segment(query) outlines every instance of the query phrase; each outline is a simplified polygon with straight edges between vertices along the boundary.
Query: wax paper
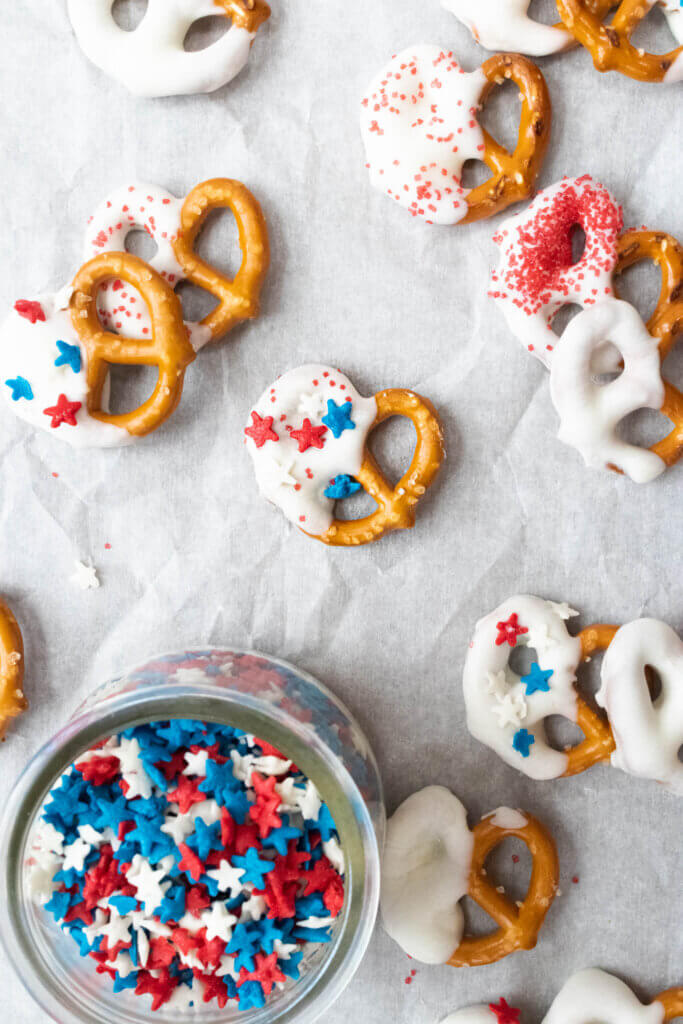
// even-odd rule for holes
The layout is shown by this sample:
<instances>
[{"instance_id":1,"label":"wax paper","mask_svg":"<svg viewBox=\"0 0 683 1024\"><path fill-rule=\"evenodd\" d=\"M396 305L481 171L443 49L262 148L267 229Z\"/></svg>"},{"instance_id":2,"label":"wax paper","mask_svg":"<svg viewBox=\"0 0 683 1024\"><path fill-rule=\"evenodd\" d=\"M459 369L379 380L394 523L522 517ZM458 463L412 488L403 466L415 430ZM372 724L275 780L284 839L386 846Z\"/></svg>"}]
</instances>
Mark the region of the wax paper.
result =
<instances>
[{"instance_id":1,"label":"wax paper","mask_svg":"<svg viewBox=\"0 0 683 1024\"><path fill-rule=\"evenodd\" d=\"M490 238L500 219L450 228L425 226L369 186L358 127L359 99L367 83L395 51L421 41L453 48L469 70L487 55L436 0L272 0L273 15L255 42L248 66L235 82L210 96L139 100L87 62L74 40L63 0L3 3L0 75L2 164L1 304L67 284L82 261L86 218L108 192L132 179L155 182L180 195L212 175L236 177L259 197L268 220L273 257L259 318L202 353L188 370L182 404L164 428L129 449L77 451L15 419L4 402L0 408L0 585L25 631L28 711L12 728L0 754L0 802L30 757L95 685L153 652L209 642L251 647L289 659L324 680L355 712L378 753L389 811L415 789L434 782L452 787L476 819L501 803L524 808L539 816L557 837L562 885L536 948L489 967L459 970L414 964L378 927L364 964L327 1022L431 1024L460 1006L505 996L535 1024L572 970L599 965L629 980L644 999L681 980L680 803L661 787L601 766L571 780L535 784L507 766L467 734L461 688L463 662L475 620L517 591L568 601L582 613L572 629L593 621L624 622L646 614L683 627L680 466L647 486L585 468L578 453L560 443L545 369L513 338L485 289L497 251ZM419 507L417 526L356 550L328 548L301 534L258 495L242 431L251 404L280 373L310 360L341 367L364 395L392 386L412 388L429 397L442 418L448 455L440 476ZM683 237L682 163L683 88L648 85L596 72L586 52L540 60L555 106L552 137L539 185L590 171L623 202L627 226L644 224ZM378 432L376 451L389 477L397 478L411 456L411 426L394 423ZM3 1005L11 1024L36 1024L44 1019L9 968L3 967ZM493 101L484 123L508 144L514 140L517 110L514 88ZM234 232L221 220L201 244L222 266L234 266ZM657 272L627 274L625 292L646 313L657 293ZM95 565L102 587L82 591L70 579L76 559ZM629 427L651 441L662 425L652 416ZM664 368L681 386L683 361L674 354ZM511 874L508 851L498 858L501 874ZM521 856L517 889L524 890L525 857ZM131 383L138 398L149 377Z\"/></svg>"}]
</instances>

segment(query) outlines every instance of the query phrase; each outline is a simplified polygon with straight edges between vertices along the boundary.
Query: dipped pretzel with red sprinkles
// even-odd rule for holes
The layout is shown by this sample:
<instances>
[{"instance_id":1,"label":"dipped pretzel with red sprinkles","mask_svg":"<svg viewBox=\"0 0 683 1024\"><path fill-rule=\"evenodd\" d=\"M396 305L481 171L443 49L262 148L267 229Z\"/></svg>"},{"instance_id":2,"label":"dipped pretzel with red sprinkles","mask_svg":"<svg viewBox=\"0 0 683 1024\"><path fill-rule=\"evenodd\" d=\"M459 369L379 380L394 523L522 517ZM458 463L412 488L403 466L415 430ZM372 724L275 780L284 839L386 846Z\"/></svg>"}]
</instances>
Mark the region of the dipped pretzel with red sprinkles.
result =
<instances>
[{"instance_id":1,"label":"dipped pretzel with red sprinkles","mask_svg":"<svg viewBox=\"0 0 683 1024\"><path fill-rule=\"evenodd\" d=\"M547 366L558 339L552 329L553 319L567 303L589 307L614 296L613 275L618 258L617 241L623 227L623 210L606 189L587 174L577 178L566 178L539 193L526 210L504 222L492 239L500 247L500 264L491 274L489 294L501 308L512 331L531 353ZM579 226L585 234L585 247L580 259L574 262L572 251L572 234Z\"/></svg>"},{"instance_id":2,"label":"dipped pretzel with red sprinkles","mask_svg":"<svg viewBox=\"0 0 683 1024\"><path fill-rule=\"evenodd\" d=\"M334 821L313 783L281 752L259 738L217 723L177 719L140 725L108 738L79 756L51 790L34 833L26 866L28 889L100 973L112 979L114 993L130 989L133 996L151 995L151 1008L197 1009L215 1000L219 1008L236 999L239 1010L263 1007L273 991L293 984L305 970L309 952L331 939L335 920L344 903L344 859Z\"/></svg>"}]
</instances>

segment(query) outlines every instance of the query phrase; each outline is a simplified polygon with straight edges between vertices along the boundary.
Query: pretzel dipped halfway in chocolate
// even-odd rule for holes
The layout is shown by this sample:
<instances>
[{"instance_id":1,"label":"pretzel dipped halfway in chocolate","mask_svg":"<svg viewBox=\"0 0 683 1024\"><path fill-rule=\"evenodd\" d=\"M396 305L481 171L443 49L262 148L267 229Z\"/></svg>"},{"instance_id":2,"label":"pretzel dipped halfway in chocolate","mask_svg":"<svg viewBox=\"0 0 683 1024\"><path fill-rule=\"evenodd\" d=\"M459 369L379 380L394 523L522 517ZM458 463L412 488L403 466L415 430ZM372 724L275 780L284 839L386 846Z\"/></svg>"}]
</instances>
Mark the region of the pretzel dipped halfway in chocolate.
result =
<instances>
[{"instance_id":1,"label":"pretzel dipped halfway in chocolate","mask_svg":"<svg viewBox=\"0 0 683 1024\"><path fill-rule=\"evenodd\" d=\"M479 100L483 107L494 88L511 80L519 87L522 104L517 144L512 154L483 128L484 150L481 158L492 172L492 177L469 192L466 199L468 210L461 223L468 223L489 217L532 195L549 143L551 123L551 100L544 77L538 68L527 58L517 54L498 54L485 61L481 69L488 80Z\"/></svg>"},{"instance_id":2,"label":"pretzel dipped halfway in chocolate","mask_svg":"<svg viewBox=\"0 0 683 1024\"><path fill-rule=\"evenodd\" d=\"M646 325L649 334L658 339L660 363L663 363L683 329L683 248L676 239L666 233L643 230L632 230L624 233L618 238L615 276L639 262L649 260L655 263L661 271L662 283L656 306ZM673 428L667 436L651 446L650 450L670 468L683 454L683 394L669 382L663 380L664 400L659 411L673 423Z\"/></svg>"},{"instance_id":3,"label":"pretzel dipped halfway in chocolate","mask_svg":"<svg viewBox=\"0 0 683 1024\"><path fill-rule=\"evenodd\" d=\"M468 829L466 810L456 796L444 787L430 786L408 797L388 821L382 868L381 912L385 929L411 957L426 963L442 963L457 967L479 966L491 963L519 950L532 948L558 888L559 867L555 842L543 825L525 812L502 807L484 817L472 830ZM486 872L486 859L503 841L517 837L527 846L532 858L531 878L523 901L514 903ZM476 937L465 934L465 921L459 902L466 895L491 917L497 926L491 933Z\"/></svg>"},{"instance_id":4,"label":"pretzel dipped halfway in chocolate","mask_svg":"<svg viewBox=\"0 0 683 1024\"><path fill-rule=\"evenodd\" d=\"M74 279L70 304L72 324L80 342L86 351L87 411L93 419L125 430L129 435L142 436L156 429L174 412L181 398L185 369L197 356L188 339L179 300L171 288L148 264L129 254L102 254L83 266ZM98 314L96 297L101 282L113 277L120 279L138 290L150 313L152 325L151 337L147 339L131 339L103 330ZM138 408L127 413L113 414L105 411L103 400L110 367L117 364L157 366L158 378L152 395Z\"/></svg>"},{"instance_id":5,"label":"pretzel dipped halfway in chocolate","mask_svg":"<svg viewBox=\"0 0 683 1024\"><path fill-rule=\"evenodd\" d=\"M370 85L362 101L361 125L371 183L416 216L430 223L446 225L471 222L488 217L531 194L547 148L551 125L551 102L546 83L539 69L527 58L515 53L492 56L476 71L465 73L451 52L435 46L417 45L395 56ZM477 116L494 88L510 80L518 87L522 105L517 145L511 154L480 125ZM484 183L469 190L462 182L464 164L471 160L483 161L489 168L492 176Z\"/></svg>"},{"instance_id":6,"label":"pretzel dipped halfway in chocolate","mask_svg":"<svg viewBox=\"0 0 683 1024\"><path fill-rule=\"evenodd\" d=\"M23 692L24 666L24 651L22 635L15 617L5 602L0 598L0 740L4 739L9 722L28 708L28 703Z\"/></svg>"},{"instance_id":7,"label":"pretzel dipped halfway in chocolate","mask_svg":"<svg viewBox=\"0 0 683 1024\"><path fill-rule=\"evenodd\" d=\"M122 186L104 198L89 220L85 243L85 256L89 259L103 252L124 251L131 232L145 231L158 247L148 263L173 287L186 280L216 298L217 304L199 323L187 323L192 345L196 350L221 338L238 323L258 316L260 292L268 269L270 257L267 227L259 202L241 182L226 178L217 178L200 183L182 200L158 186L139 182ZM237 273L232 277L203 260L196 252L198 238L210 215L221 209L229 209L235 218L242 259ZM122 288L121 281L114 279L104 283L98 294L98 307L104 327L139 336L149 329L148 318L140 313L138 296L134 290Z\"/></svg>"},{"instance_id":8,"label":"pretzel dipped halfway in chocolate","mask_svg":"<svg viewBox=\"0 0 683 1024\"><path fill-rule=\"evenodd\" d=\"M586 0L557 0L558 11L564 25L572 34L590 53L596 68L602 72L614 70L634 79L647 82L677 82L683 79L683 44L666 54L659 55L648 53L632 44L631 37L642 20L655 4L655 0L621 0L610 24L605 24L600 14L590 7Z\"/></svg>"},{"instance_id":9,"label":"pretzel dipped halfway in chocolate","mask_svg":"<svg viewBox=\"0 0 683 1024\"><path fill-rule=\"evenodd\" d=\"M356 546L373 541L393 530L413 527L415 520L415 507L435 477L444 456L441 428L435 411L427 400L406 389L387 389L368 399L361 396L347 377L331 367L312 364L288 371L266 390L251 411L245 431L245 442L252 458L259 487L264 496L280 507L288 519L305 533L331 546ZM391 416L406 416L414 425L418 439L410 465L394 488L387 483L366 443L372 430ZM363 489L375 500L378 509L358 521L334 519L334 503Z\"/></svg>"}]
</instances>

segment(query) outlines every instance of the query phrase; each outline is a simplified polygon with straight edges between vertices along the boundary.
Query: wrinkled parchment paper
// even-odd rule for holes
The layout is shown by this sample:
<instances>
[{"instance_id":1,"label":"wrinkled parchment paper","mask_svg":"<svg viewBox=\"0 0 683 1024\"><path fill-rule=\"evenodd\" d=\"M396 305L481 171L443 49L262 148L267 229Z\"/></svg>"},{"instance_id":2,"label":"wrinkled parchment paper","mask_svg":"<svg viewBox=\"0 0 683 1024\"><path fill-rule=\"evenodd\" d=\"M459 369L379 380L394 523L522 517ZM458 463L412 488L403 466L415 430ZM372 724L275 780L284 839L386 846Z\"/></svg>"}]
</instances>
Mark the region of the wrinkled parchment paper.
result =
<instances>
[{"instance_id":1,"label":"wrinkled parchment paper","mask_svg":"<svg viewBox=\"0 0 683 1024\"><path fill-rule=\"evenodd\" d=\"M458 970L415 965L377 928L366 962L327 1020L431 1024L459 1006L505 996L537 1024L570 971L597 964L628 978L645 998L681 980L680 805L661 788L600 767L573 780L534 785L468 736L459 681L469 636L478 617L518 590L569 601L589 621L623 622L647 613L682 627L680 466L646 487L585 469L577 453L555 439L557 425L544 368L525 353L485 294L495 221L443 230L419 224L368 185L357 124L358 100L366 84L393 52L418 41L453 47L468 70L486 55L436 0L273 1L273 17L257 38L248 67L234 83L210 96L139 101L88 63L75 43L62 1L17 0L2 10L2 259L1 304L66 283L81 263L85 221L105 193L131 179L151 180L181 195L214 174L237 177L256 193L268 218L273 257L260 320L238 329L189 368L182 405L167 426L134 448L81 453L30 429L1 405L0 582L25 631L29 712L16 723L0 753L0 801L29 758L95 684L151 653L201 641L245 645L288 658L324 680L354 709L375 747L383 772L389 809L418 787L437 781L453 788L476 817L504 802L529 809L546 822L558 839L562 884L536 949L485 968ZM240 433L250 405L279 373L308 360L341 366L365 395L388 386L409 386L431 397L443 420L449 455L440 478L420 507L417 528L358 550L332 550L302 536L259 497ZM554 102L553 137L540 184L588 171L608 185L624 204L626 221L683 235L680 160L683 132L683 92L595 72L585 52L541 60ZM10 971L3 969L4 1005L11 1024L36 1024L44 1019ZM410 456L411 429L392 425L377 439L380 458L397 475ZM645 308L656 294L656 274L629 274L626 291ZM484 121L510 143L514 89ZM96 566L102 587L84 592L69 581L77 558ZM215 257L234 236L220 224L211 230L207 252ZM680 354L666 368L682 383Z\"/></svg>"}]
</instances>

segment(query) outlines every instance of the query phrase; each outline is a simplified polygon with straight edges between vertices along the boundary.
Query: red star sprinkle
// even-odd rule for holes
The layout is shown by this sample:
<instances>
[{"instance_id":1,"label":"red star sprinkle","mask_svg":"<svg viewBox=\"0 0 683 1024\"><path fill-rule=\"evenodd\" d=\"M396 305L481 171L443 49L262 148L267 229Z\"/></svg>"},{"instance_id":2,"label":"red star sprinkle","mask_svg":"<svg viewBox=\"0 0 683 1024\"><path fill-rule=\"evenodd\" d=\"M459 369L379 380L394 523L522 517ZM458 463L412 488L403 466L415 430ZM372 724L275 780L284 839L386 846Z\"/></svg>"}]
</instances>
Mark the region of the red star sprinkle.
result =
<instances>
[{"instance_id":1,"label":"red star sprinkle","mask_svg":"<svg viewBox=\"0 0 683 1024\"><path fill-rule=\"evenodd\" d=\"M115 778L119 771L120 767L120 762L118 757L111 755L112 756L97 757L85 762L77 763L75 766L77 771L80 771L84 780L91 783L96 786L101 786Z\"/></svg>"},{"instance_id":2,"label":"red star sprinkle","mask_svg":"<svg viewBox=\"0 0 683 1024\"><path fill-rule=\"evenodd\" d=\"M496 624L498 632L495 642L496 646L500 646L507 642L510 647L515 647L517 642L517 636L528 632L527 627L519 626L517 613L512 613L509 619L505 622L501 621Z\"/></svg>"},{"instance_id":3,"label":"red star sprinkle","mask_svg":"<svg viewBox=\"0 0 683 1024\"><path fill-rule=\"evenodd\" d=\"M82 403L78 402L69 402L67 398L64 394L60 394L56 405L52 407L48 407L43 410L44 414L51 416L51 428L57 428L63 423L73 426L77 425L75 413L79 411Z\"/></svg>"},{"instance_id":4,"label":"red star sprinkle","mask_svg":"<svg viewBox=\"0 0 683 1024\"><path fill-rule=\"evenodd\" d=\"M281 800L279 795L275 791L276 779L273 775L265 779L256 772L252 772L252 785L256 793L256 802L249 808L249 816L258 826L260 839L266 838L274 828L281 828L282 820L277 813Z\"/></svg>"},{"instance_id":5,"label":"red star sprinkle","mask_svg":"<svg viewBox=\"0 0 683 1024\"><path fill-rule=\"evenodd\" d=\"M247 436L252 438L257 448L261 448L267 441L279 441L278 435L272 430L273 416L267 416L262 418L253 410L251 414L252 420L252 425L245 428L244 432Z\"/></svg>"},{"instance_id":6,"label":"red star sprinkle","mask_svg":"<svg viewBox=\"0 0 683 1024\"><path fill-rule=\"evenodd\" d=\"M194 977L202 982L203 991L203 1000L206 1004L216 998L218 1005L221 1009L226 1006L228 998L227 987L222 978L212 974L206 974L194 967L193 972Z\"/></svg>"},{"instance_id":7,"label":"red star sprinkle","mask_svg":"<svg viewBox=\"0 0 683 1024\"><path fill-rule=\"evenodd\" d=\"M290 431L290 437L298 442L298 449L300 453L305 452L309 447L313 447L317 449L322 449L325 443L323 437L327 430L327 427L322 425L317 427L312 426L310 419L304 418L301 429Z\"/></svg>"},{"instance_id":8,"label":"red star sprinkle","mask_svg":"<svg viewBox=\"0 0 683 1024\"><path fill-rule=\"evenodd\" d=\"M338 875L335 879L330 881L323 894L323 902L333 918L337 916L344 904L344 883Z\"/></svg>"},{"instance_id":9,"label":"red star sprinkle","mask_svg":"<svg viewBox=\"0 0 683 1024\"><path fill-rule=\"evenodd\" d=\"M229 811L225 807L221 809L221 840L223 847L230 848L235 841L236 833L236 824Z\"/></svg>"},{"instance_id":10,"label":"red star sprinkle","mask_svg":"<svg viewBox=\"0 0 683 1024\"><path fill-rule=\"evenodd\" d=\"M301 879L306 881L306 887L303 894L306 896L316 892L324 892L333 880L339 877L327 858L324 856L315 862L312 870L302 872Z\"/></svg>"},{"instance_id":11,"label":"red star sprinkle","mask_svg":"<svg viewBox=\"0 0 683 1024\"><path fill-rule=\"evenodd\" d=\"M247 972L246 968L241 968L239 979L237 983L240 987L246 980L255 980L261 983L265 995L269 995L276 983L286 982L286 978L277 965L277 953L273 952L269 957L262 953L257 953L255 957L256 969L252 972Z\"/></svg>"},{"instance_id":12,"label":"red star sprinkle","mask_svg":"<svg viewBox=\"0 0 683 1024\"><path fill-rule=\"evenodd\" d=\"M205 794L198 789L200 783L204 781L204 777L197 777L191 781L187 776L181 774L178 778L176 789L168 792L167 796L169 800L179 803L180 813L187 814L191 806L196 803L203 802L206 798Z\"/></svg>"},{"instance_id":13,"label":"red star sprinkle","mask_svg":"<svg viewBox=\"0 0 683 1024\"><path fill-rule=\"evenodd\" d=\"M38 321L45 322L46 318L45 314L39 302L26 300L18 300L15 304L14 309L19 315L29 320L33 325Z\"/></svg>"},{"instance_id":14,"label":"red star sprinkle","mask_svg":"<svg viewBox=\"0 0 683 1024\"><path fill-rule=\"evenodd\" d=\"M135 995L149 994L153 996L151 1011L155 1011L168 1001L178 984L177 978L172 977L167 969L163 969L156 978L147 972L139 972L137 986L135 990Z\"/></svg>"},{"instance_id":15,"label":"red star sprinkle","mask_svg":"<svg viewBox=\"0 0 683 1024\"><path fill-rule=\"evenodd\" d=\"M489 1008L496 1016L497 1024L520 1024L520 1011L518 1008L510 1007L504 998L501 997L499 1004L489 1004Z\"/></svg>"},{"instance_id":16,"label":"red star sprinkle","mask_svg":"<svg viewBox=\"0 0 683 1024\"><path fill-rule=\"evenodd\" d=\"M190 887L186 895L186 910L196 917L200 917L200 911L209 907L211 903L211 899L205 886L203 884Z\"/></svg>"},{"instance_id":17,"label":"red star sprinkle","mask_svg":"<svg viewBox=\"0 0 683 1024\"><path fill-rule=\"evenodd\" d=\"M193 881L198 882L203 872L203 867L202 862L197 855L185 843L181 843L178 848L182 854L182 858L179 863L180 870L185 871L189 873Z\"/></svg>"}]
</instances>

